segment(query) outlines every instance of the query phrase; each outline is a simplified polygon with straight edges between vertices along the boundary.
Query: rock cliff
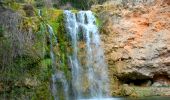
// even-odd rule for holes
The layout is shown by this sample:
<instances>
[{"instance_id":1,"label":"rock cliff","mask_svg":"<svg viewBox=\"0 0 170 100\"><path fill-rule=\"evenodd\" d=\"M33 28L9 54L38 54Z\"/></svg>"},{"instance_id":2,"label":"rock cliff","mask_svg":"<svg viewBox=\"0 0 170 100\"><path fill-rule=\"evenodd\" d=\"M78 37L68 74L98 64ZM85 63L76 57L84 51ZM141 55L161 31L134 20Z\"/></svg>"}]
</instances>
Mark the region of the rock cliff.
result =
<instances>
[{"instance_id":1,"label":"rock cliff","mask_svg":"<svg viewBox=\"0 0 170 100\"><path fill-rule=\"evenodd\" d=\"M122 6L121 3L109 2L102 5L94 6L93 5L92 10L98 13L100 19L105 19L103 21L103 25L101 29L101 37L103 42L103 46L105 50L105 54L110 70L110 77L116 77L121 84L126 84L138 86L170 86L170 0L154 0L156 1L151 0L147 0L142 3L135 3L133 4L127 3L127 6ZM147 2L151 1L153 2Z\"/></svg>"}]
</instances>

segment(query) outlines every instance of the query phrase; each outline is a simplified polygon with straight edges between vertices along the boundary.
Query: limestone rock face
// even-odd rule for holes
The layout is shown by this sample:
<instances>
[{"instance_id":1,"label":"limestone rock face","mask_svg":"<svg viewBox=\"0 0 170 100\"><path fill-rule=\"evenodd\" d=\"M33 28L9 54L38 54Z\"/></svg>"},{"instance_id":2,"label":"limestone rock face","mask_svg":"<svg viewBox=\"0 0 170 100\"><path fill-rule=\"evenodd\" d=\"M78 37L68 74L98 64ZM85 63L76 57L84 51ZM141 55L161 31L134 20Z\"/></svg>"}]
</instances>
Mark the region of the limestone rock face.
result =
<instances>
[{"instance_id":1,"label":"limestone rock face","mask_svg":"<svg viewBox=\"0 0 170 100\"><path fill-rule=\"evenodd\" d=\"M103 46L105 50L105 55L108 62L109 68L114 70L110 70L112 75L116 75L119 78L123 80L124 79L130 79L134 80L139 79L153 79L155 75L162 75L168 77L166 78L170 78L170 6L166 4L168 4L168 2L164 4L160 4L159 0L158 0L156 4L151 6L143 5L138 5L131 8L123 9L125 8L119 8L113 15L113 11L108 9L102 12L99 12L100 14L105 15L105 19L107 19L104 24L104 25L101 30L102 31L101 36L103 42Z\"/></svg>"}]
</instances>

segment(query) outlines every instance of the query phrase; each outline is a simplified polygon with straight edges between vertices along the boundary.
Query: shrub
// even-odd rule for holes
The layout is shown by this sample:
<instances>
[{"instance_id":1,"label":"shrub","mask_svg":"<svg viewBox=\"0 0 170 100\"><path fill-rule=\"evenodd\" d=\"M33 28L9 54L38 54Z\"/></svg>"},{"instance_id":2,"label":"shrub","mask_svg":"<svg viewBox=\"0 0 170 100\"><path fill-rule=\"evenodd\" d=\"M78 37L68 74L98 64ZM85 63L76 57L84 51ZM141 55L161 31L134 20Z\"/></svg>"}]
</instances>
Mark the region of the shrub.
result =
<instances>
[{"instance_id":1,"label":"shrub","mask_svg":"<svg viewBox=\"0 0 170 100\"><path fill-rule=\"evenodd\" d=\"M2 26L0 26L0 37L3 37L3 34L4 30Z\"/></svg>"},{"instance_id":2,"label":"shrub","mask_svg":"<svg viewBox=\"0 0 170 100\"><path fill-rule=\"evenodd\" d=\"M32 5L27 5L29 4L25 5L24 5L23 9L25 12L27 17L35 16L34 15L34 9Z\"/></svg>"}]
</instances>

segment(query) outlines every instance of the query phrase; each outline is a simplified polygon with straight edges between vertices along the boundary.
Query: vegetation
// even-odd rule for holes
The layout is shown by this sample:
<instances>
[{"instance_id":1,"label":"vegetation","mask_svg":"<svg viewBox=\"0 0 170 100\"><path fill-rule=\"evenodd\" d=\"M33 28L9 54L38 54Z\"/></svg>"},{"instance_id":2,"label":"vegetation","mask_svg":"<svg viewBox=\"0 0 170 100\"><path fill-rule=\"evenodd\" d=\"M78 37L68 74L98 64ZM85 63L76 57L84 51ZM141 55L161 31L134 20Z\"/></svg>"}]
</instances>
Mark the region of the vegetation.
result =
<instances>
[{"instance_id":1,"label":"vegetation","mask_svg":"<svg viewBox=\"0 0 170 100\"><path fill-rule=\"evenodd\" d=\"M90 5L99 4L100 4L106 1L107 0L59 0L60 5L65 5L69 3L74 7L80 9L88 9L92 6Z\"/></svg>"},{"instance_id":2,"label":"vegetation","mask_svg":"<svg viewBox=\"0 0 170 100\"><path fill-rule=\"evenodd\" d=\"M35 100L39 99L46 100L51 100L52 98L50 85L51 83L51 77L53 72L52 67L52 62L50 56L50 50L49 35L48 31L47 24L51 25L54 30L53 45L54 53L56 58L56 69L63 71L65 74L67 79L71 79L70 70L67 63L68 63L67 53L69 44L68 39L69 38L65 38L66 32L64 28L64 21L63 17L62 10L58 10L50 8L42 7L42 16L38 15L38 9L27 2L23 0L22 2L19 1L15 2L9 1L5 1L4 6L10 8L12 12L7 15L8 17L13 16L14 18L14 20L11 20L12 22L16 20L15 17L19 18L18 16L11 15L16 12L20 17L18 22L15 26L10 26L11 28L7 30L8 26L6 22L0 24L0 37L3 41L0 41L0 60L0 69L1 69L0 73L1 77L0 82L0 98L18 99L22 100L26 98ZM34 2L38 2L38 0L33 1L29 2L30 3L37 4ZM56 39L54 37L58 37L57 41L59 44L56 43ZM15 49L17 52L16 54ZM5 32L5 37L4 35Z\"/></svg>"},{"instance_id":3,"label":"vegetation","mask_svg":"<svg viewBox=\"0 0 170 100\"><path fill-rule=\"evenodd\" d=\"M23 3L32 4L36 7L38 8L42 8L46 6L47 7L61 8L68 9L72 9L76 8L77 9L81 9L83 10L90 9L91 6L97 4L101 4L106 1L108 0L5 0L5 3L10 6L14 4L15 3Z\"/></svg>"},{"instance_id":4,"label":"vegetation","mask_svg":"<svg viewBox=\"0 0 170 100\"><path fill-rule=\"evenodd\" d=\"M51 92L51 85L52 81L51 77L54 73L54 69L64 72L64 74L69 82L71 82L71 70L68 55L72 55L73 49L71 46L71 40L70 35L66 32L64 22L63 9L71 9L75 14L80 10L88 10L93 5L102 3L108 0L6 0L2 1L0 0L0 15L3 14L0 18L0 81L0 98L22 100L26 99L33 100L50 100L54 99ZM129 86L131 84L118 83L122 81L112 74L111 83L114 84L112 91L112 95L131 96L145 96L154 95L155 89L145 87ZM53 62L50 56L50 37L47 24L53 28L54 33L52 37L52 43L54 55L56 59L54 60L55 66L53 67ZM98 27L104 29L102 28L103 20L101 21L100 17L95 13L94 14L96 18L96 23ZM134 73L130 74L124 76L123 80L131 80L127 78L130 77L137 76L141 78L141 74L139 76ZM109 70L116 73L115 67L109 68ZM83 46L79 51L81 52L85 52ZM81 35L78 37L84 38L81 32L77 35ZM113 9L113 5L108 6L107 4L104 5ZM58 83L60 88L62 88L62 84ZM127 0L123 1L126 5ZM101 10L106 9L101 7L100 11ZM64 96L60 98L63 100ZM112 13L115 15L118 13ZM119 6L114 6L115 8ZM108 31L104 33L109 33ZM82 54L82 59L84 59ZM158 95L162 94L160 92Z\"/></svg>"},{"instance_id":5,"label":"vegetation","mask_svg":"<svg viewBox=\"0 0 170 100\"><path fill-rule=\"evenodd\" d=\"M2 26L0 26L0 37L3 37L3 32L4 30Z\"/></svg>"}]
</instances>

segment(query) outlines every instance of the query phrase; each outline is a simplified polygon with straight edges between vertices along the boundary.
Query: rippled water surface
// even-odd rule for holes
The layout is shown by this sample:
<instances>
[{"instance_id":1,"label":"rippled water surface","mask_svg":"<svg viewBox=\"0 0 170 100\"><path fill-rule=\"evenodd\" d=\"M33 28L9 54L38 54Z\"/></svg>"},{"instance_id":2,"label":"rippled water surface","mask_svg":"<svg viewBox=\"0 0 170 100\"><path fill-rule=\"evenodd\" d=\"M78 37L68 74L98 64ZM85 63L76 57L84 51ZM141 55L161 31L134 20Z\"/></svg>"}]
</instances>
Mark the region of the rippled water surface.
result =
<instances>
[{"instance_id":1,"label":"rippled water surface","mask_svg":"<svg viewBox=\"0 0 170 100\"><path fill-rule=\"evenodd\" d=\"M113 98L100 98L86 99L78 99L81 100L170 100L170 97L160 97L156 96L154 97L149 97L135 98L123 98L119 97Z\"/></svg>"}]
</instances>

